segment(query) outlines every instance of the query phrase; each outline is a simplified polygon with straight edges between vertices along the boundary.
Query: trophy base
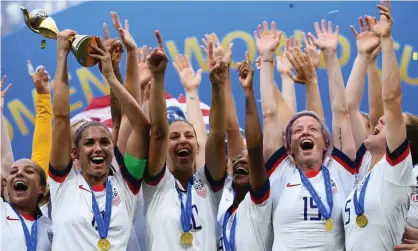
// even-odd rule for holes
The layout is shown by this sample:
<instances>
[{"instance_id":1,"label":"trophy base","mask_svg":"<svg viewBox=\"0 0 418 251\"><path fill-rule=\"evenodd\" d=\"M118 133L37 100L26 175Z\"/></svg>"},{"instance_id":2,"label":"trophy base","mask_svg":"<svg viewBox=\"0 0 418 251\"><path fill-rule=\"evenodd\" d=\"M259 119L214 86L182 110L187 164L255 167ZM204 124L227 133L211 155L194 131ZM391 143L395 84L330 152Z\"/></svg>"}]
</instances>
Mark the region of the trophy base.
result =
<instances>
[{"instance_id":1,"label":"trophy base","mask_svg":"<svg viewBox=\"0 0 418 251\"><path fill-rule=\"evenodd\" d=\"M75 56L80 65L84 66L85 67L91 67L97 64L99 61L89 56L89 53L93 52L92 48L89 45L90 43L97 46L96 40L94 36L80 35L76 35L73 41L72 42L72 46L71 50L72 52Z\"/></svg>"}]
</instances>

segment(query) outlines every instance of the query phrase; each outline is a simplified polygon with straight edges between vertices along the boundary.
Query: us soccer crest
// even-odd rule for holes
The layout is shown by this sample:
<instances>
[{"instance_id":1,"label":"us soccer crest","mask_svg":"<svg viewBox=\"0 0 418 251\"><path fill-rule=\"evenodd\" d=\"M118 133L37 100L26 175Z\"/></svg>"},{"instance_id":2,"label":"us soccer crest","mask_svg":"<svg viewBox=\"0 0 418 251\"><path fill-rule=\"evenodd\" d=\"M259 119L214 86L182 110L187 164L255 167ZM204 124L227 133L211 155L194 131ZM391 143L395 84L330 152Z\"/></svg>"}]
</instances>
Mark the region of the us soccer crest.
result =
<instances>
[{"instance_id":1,"label":"us soccer crest","mask_svg":"<svg viewBox=\"0 0 418 251\"><path fill-rule=\"evenodd\" d=\"M112 194L112 202L114 206L118 206L120 204L121 200L117 190L115 189L117 188L114 188Z\"/></svg>"},{"instance_id":2,"label":"us soccer crest","mask_svg":"<svg viewBox=\"0 0 418 251\"><path fill-rule=\"evenodd\" d=\"M53 232L50 230L48 230L47 233L49 241L52 243L53 239Z\"/></svg>"},{"instance_id":3,"label":"us soccer crest","mask_svg":"<svg viewBox=\"0 0 418 251\"><path fill-rule=\"evenodd\" d=\"M208 192L206 187L203 181L199 180L195 180L194 183L194 187L196 191L196 192L200 197L205 198L207 196L207 192Z\"/></svg>"},{"instance_id":4,"label":"us soccer crest","mask_svg":"<svg viewBox=\"0 0 418 251\"><path fill-rule=\"evenodd\" d=\"M331 179L331 182L332 194L335 195L338 193L338 189L334 181Z\"/></svg>"},{"instance_id":5,"label":"us soccer crest","mask_svg":"<svg viewBox=\"0 0 418 251\"><path fill-rule=\"evenodd\" d=\"M418 186L416 186L412 194L411 198L411 202L418 203Z\"/></svg>"}]
</instances>

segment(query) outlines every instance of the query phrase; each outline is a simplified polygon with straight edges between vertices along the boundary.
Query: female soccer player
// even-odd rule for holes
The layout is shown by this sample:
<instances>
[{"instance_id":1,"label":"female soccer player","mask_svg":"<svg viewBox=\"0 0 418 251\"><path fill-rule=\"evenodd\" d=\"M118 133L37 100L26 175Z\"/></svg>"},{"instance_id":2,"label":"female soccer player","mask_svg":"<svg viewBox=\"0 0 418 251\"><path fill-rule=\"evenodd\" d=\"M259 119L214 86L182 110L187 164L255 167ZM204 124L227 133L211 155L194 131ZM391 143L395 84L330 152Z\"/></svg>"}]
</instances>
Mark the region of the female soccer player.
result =
<instances>
[{"instance_id":1,"label":"female soccer player","mask_svg":"<svg viewBox=\"0 0 418 251\"><path fill-rule=\"evenodd\" d=\"M143 191L145 211L148 250L152 251L167 250L216 250L216 218L226 173L225 132L225 111L224 88L228 68L220 58L214 59L213 54L213 44L211 44L209 58L210 78L212 85L212 100L210 116L210 130L205 149L205 166L195 170L195 161L199 148L195 130L189 123L183 120L174 121L169 125L167 119L164 92L164 75L168 60L163 48L162 38L158 36L158 47L148 56L147 63L152 75L150 97L150 113L151 131L149 161L144 178Z\"/></svg>"},{"instance_id":2,"label":"female soccer player","mask_svg":"<svg viewBox=\"0 0 418 251\"><path fill-rule=\"evenodd\" d=\"M382 95L384 116L380 118L374 130L374 134L368 136L364 143L360 148L358 155L360 170L365 170L365 175L357 186L347 198L345 206L342 211L345 227L346 250L393 250L394 247L402 242L411 195L416 185L416 178L413 174L414 165L418 162L417 157L418 151L418 126L414 124L407 124L401 108L401 90L400 75L391 34L393 21L390 12L390 1L382 1L378 7L381 15L378 23L372 24L372 30L379 39L382 52Z\"/></svg>"},{"instance_id":3,"label":"female soccer player","mask_svg":"<svg viewBox=\"0 0 418 251\"><path fill-rule=\"evenodd\" d=\"M254 72L250 65L250 61L247 52L246 59L238 68L240 77L240 81L245 93L246 107L246 135L247 148L233 163L233 177L232 184L234 191L234 198L231 205L226 211L222 212L222 216L218 224L218 232L222 237L219 241L218 246L218 250L232 251L239 250L271 250L272 240L273 240L271 222L272 201L270 195L270 185L266 170L264 166L263 151L262 147L263 143L263 138L253 88L253 78Z\"/></svg>"},{"instance_id":4,"label":"female soccer player","mask_svg":"<svg viewBox=\"0 0 418 251\"><path fill-rule=\"evenodd\" d=\"M75 35L74 31L66 30L58 33L58 62L54 86L54 121L52 147L49 171L49 179L51 188L52 216L55 231L52 250L126 250L138 193L147 158L149 137L149 125L145 116L137 103L124 87L119 83L112 69L111 57L101 38L96 38L89 48L90 56L99 62L99 68L120 102L121 106L130 121L133 130L128 142L124 159L117 148L113 146L111 133L103 124L96 122L86 123L77 130L74 137L74 156L78 161L81 171L77 171L73 166L71 155L70 105L68 87L67 58L70 48L69 37ZM120 167L113 171L110 167L114 155Z\"/></svg>"}]
</instances>

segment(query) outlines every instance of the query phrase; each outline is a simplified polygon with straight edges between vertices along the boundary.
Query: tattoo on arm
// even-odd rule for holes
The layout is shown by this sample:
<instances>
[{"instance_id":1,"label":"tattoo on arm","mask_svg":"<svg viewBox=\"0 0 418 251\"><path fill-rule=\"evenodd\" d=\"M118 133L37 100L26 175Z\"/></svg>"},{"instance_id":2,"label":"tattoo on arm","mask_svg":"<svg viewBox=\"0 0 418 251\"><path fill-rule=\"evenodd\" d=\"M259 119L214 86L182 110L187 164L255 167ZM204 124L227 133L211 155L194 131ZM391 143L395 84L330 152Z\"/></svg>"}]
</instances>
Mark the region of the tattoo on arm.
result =
<instances>
[{"instance_id":1,"label":"tattoo on arm","mask_svg":"<svg viewBox=\"0 0 418 251\"><path fill-rule=\"evenodd\" d=\"M340 148L341 152L343 150L342 135L342 130L343 129L339 128L339 138L341 150Z\"/></svg>"}]
</instances>

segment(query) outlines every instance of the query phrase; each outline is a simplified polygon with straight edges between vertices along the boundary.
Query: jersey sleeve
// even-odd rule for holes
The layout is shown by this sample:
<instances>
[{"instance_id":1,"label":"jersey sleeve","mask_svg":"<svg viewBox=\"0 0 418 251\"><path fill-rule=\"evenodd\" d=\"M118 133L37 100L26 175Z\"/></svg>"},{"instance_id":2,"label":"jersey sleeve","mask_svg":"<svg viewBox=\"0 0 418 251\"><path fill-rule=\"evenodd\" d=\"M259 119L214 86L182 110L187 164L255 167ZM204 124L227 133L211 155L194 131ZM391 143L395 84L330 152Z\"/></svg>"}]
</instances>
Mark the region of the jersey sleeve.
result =
<instances>
[{"instance_id":1,"label":"jersey sleeve","mask_svg":"<svg viewBox=\"0 0 418 251\"><path fill-rule=\"evenodd\" d=\"M269 177L271 177L274 173L279 172L280 172L280 168L279 168L284 161L288 156L286 149L283 147L281 147L267 160L265 164L268 176Z\"/></svg>"},{"instance_id":2,"label":"jersey sleeve","mask_svg":"<svg viewBox=\"0 0 418 251\"><path fill-rule=\"evenodd\" d=\"M267 179L263 187L260 191L256 192L250 187L249 193L249 197L247 193L246 200L252 200L249 204L248 211L249 209L249 215L255 219L256 220L262 222L269 222L271 221L272 213L272 200L270 194L270 183L269 179Z\"/></svg>"},{"instance_id":3,"label":"jersey sleeve","mask_svg":"<svg viewBox=\"0 0 418 251\"><path fill-rule=\"evenodd\" d=\"M201 180L205 185L210 187L209 192L208 190L211 205L216 215L218 211L223 192L224 185L226 177L226 172L222 179L218 181L213 180L208 169L206 165L202 168L200 168L196 171L195 175L195 179Z\"/></svg>"},{"instance_id":4,"label":"jersey sleeve","mask_svg":"<svg viewBox=\"0 0 418 251\"><path fill-rule=\"evenodd\" d=\"M328 169L329 167L332 171L337 173L342 182L344 191L347 196L350 192L351 192L354 187L355 182L356 178L357 169L354 162L340 150L336 148L334 148L332 152L331 157L328 163Z\"/></svg>"},{"instance_id":5,"label":"jersey sleeve","mask_svg":"<svg viewBox=\"0 0 418 251\"><path fill-rule=\"evenodd\" d=\"M409 142L406 138L405 140L397 149L392 152L390 152L388 147L386 147L386 151L385 160L386 164L384 167L384 176L388 181L397 185L404 186L416 186L416 177L413 176L413 171L414 167L412 163L412 159L410 149Z\"/></svg>"},{"instance_id":6,"label":"jersey sleeve","mask_svg":"<svg viewBox=\"0 0 418 251\"><path fill-rule=\"evenodd\" d=\"M48 177L48 181L50 192L50 201L55 204L56 198L62 188L68 186L73 183L77 184L77 178L76 180L77 172L73 167L73 164L72 159L68 164L66 168L62 170L58 170L54 168L51 164L49 164Z\"/></svg>"},{"instance_id":7,"label":"jersey sleeve","mask_svg":"<svg viewBox=\"0 0 418 251\"><path fill-rule=\"evenodd\" d=\"M123 156L118 149L116 144L114 148L114 153L117 164L119 171L115 171L114 176L114 180L118 183L118 187L121 188L119 191L123 200L124 200L127 206L128 212L131 217L133 217L135 212L137 199L137 195L140 189L141 185L141 180L137 180L130 174L125 165Z\"/></svg>"}]
</instances>

